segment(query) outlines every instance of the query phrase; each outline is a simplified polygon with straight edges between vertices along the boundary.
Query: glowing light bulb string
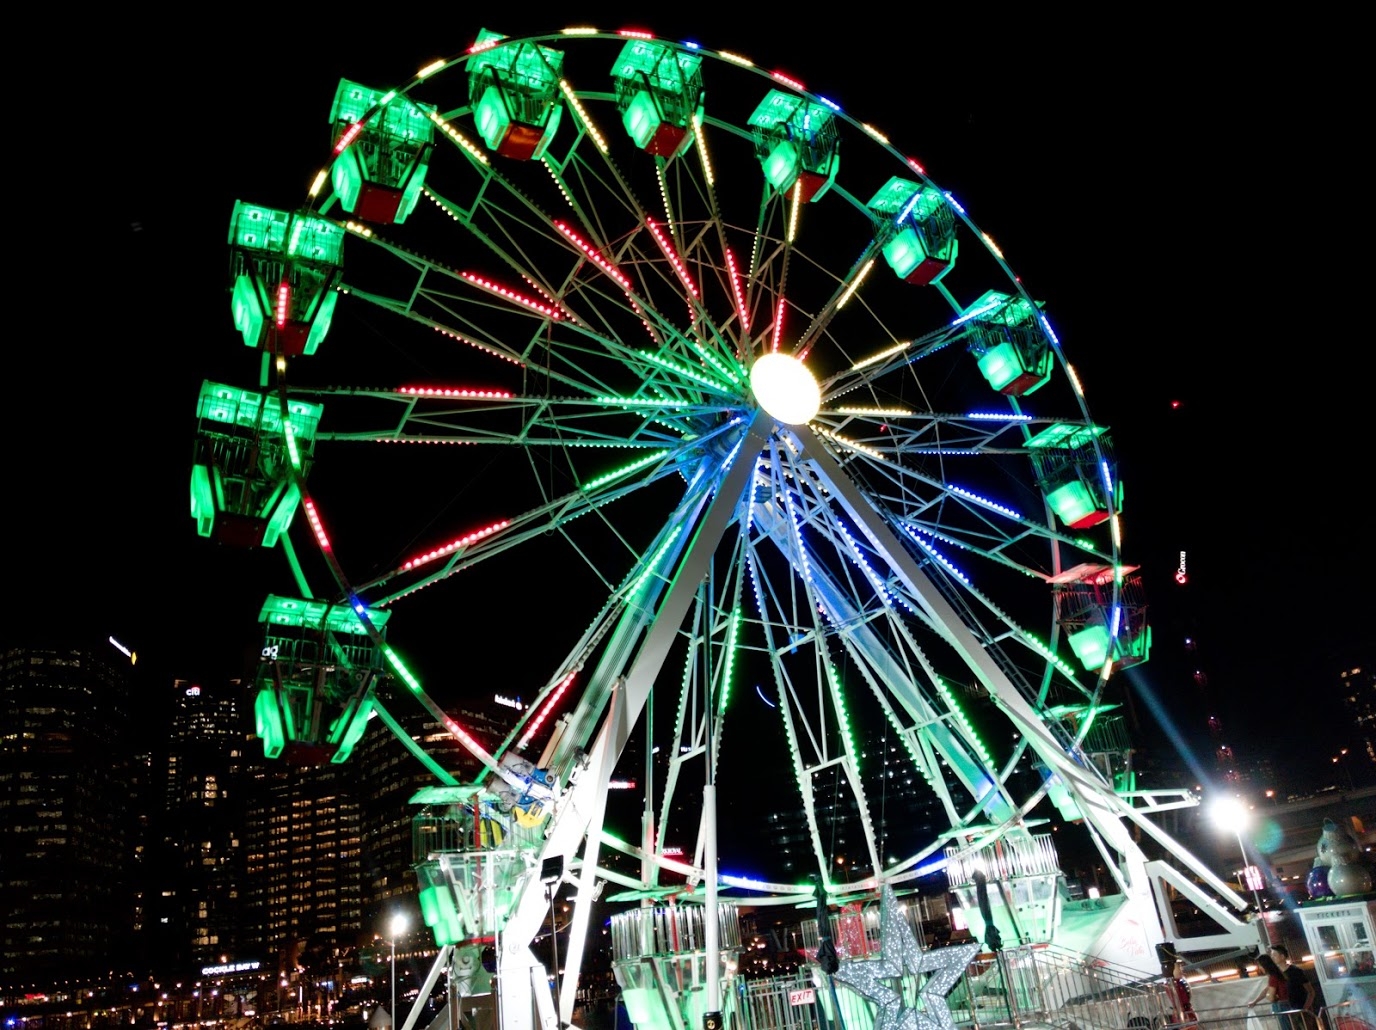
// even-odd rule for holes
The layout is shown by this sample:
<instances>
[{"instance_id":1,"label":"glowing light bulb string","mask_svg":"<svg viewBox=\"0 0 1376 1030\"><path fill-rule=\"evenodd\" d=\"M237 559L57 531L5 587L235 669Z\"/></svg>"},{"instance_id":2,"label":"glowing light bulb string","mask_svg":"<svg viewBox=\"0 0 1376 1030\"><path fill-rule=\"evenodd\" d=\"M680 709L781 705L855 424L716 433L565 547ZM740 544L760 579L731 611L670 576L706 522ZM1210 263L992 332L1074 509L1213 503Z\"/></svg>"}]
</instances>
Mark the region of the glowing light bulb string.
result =
<instances>
[{"instance_id":1,"label":"glowing light bulb string","mask_svg":"<svg viewBox=\"0 0 1376 1030\"><path fill-rule=\"evenodd\" d=\"M880 247L878 239L872 239L851 268L851 273L838 286L836 292L799 337L793 352L800 360L804 360L814 344L830 322L852 297L874 266Z\"/></svg>"},{"instance_id":2,"label":"glowing light bulb string","mask_svg":"<svg viewBox=\"0 0 1376 1030\"><path fill-rule=\"evenodd\" d=\"M381 632L368 616L366 606L359 598L338 560L314 499L307 486L305 476L300 467L288 464L289 473L299 492L319 550L342 597L347 598L351 609L373 644L426 710L453 735L466 750L485 767L520 789L528 789L525 781L500 765L493 755L461 727L429 696L386 641ZM281 418L285 424L288 414L285 371L279 367L277 390ZM458 780L450 776L448 786L458 785Z\"/></svg>"}]
</instances>

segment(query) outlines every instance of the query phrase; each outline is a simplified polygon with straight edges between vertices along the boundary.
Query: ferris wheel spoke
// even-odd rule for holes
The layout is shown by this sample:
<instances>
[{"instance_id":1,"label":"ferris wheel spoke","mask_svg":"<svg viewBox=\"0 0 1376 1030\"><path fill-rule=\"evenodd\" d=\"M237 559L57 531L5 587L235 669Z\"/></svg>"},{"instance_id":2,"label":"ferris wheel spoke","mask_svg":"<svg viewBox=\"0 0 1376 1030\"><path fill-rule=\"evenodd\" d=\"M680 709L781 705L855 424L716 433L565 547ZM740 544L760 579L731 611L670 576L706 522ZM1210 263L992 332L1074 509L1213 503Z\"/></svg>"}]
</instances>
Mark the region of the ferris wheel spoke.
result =
<instances>
[{"instance_id":1,"label":"ferris wheel spoke","mask_svg":"<svg viewBox=\"0 0 1376 1030\"><path fill-rule=\"evenodd\" d=\"M947 536L940 528L907 522L889 512L885 516L899 532L900 539L911 541L923 564L930 564L931 580L943 590L949 602L962 612L962 619L1004 670L1006 676L1030 702L1044 707L1052 682L1052 667L1061 674L1061 687L1097 703L1097 692L1088 691L1079 682L1074 670L1057 655L1053 648L1017 624L927 540L934 533ZM883 568L881 557L855 538L825 505L818 504L812 509L822 517L809 521L812 528L828 534L838 550L850 552L875 590L874 596L892 614L894 600L900 599L913 616L926 620L918 598L895 576ZM1041 662L1050 662L1036 688L1026 680L1020 666L1005 652L1000 642L1010 637ZM863 600L847 607L847 620L870 621ZM973 597L998 624L992 629L970 608L966 597ZM1007 561L1000 554L964 544L960 545L1027 573L1031 570ZM791 479L796 483L806 479L803 473L795 471ZM755 523L763 528L767 521L763 515ZM816 576L818 563L811 565ZM1058 721L1049 715L1048 722Z\"/></svg>"},{"instance_id":2,"label":"ferris wheel spoke","mask_svg":"<svg viewBox=\"0 0 1376 1030\"><path fill-rule=\"evenodd\" d=\"M933 475L910 463L888 459L885 454L865 444L833 432L820 423L815 426L817 433L835 447L837 458L875 499L915 528L962 549L1050 582L1058 570L1031 564L1009 553L1016 547L1025 552L1029 542L1040 541L1071 547L1096 558L1104 553L1092 539L1054 528L950 479L949 474Z\"/></svg>"},{"instance_id":3,"label":"ferris wheel spoke","mask_svg":"<svg viewBox=\"0 0 1376 1030\"><path fill-rule=\"evenodd\" d=\"M897 600L854 538L825 504L815 507L818 517L808 523L815 542L808 548L812 560L793 562L806 569L834 633L850 655L875 693L888 720L901 735L910 753L952 814L955 810L935 762L928 763L915 741L919 727L952 768L974 801L982 801L991 790L1003 790L998 778L985 770L991 765L987 753L979 757L974 750L978 743L959 740L944 722L939 710L942 703L915 691L922 679L938 684L942 682L926 656L907 631L893 601ZM770 532L770 523L783 519L772 505L755 513L753 522L781 547L780 534ZM892 693L906 712L909 724L899 723L884 691ZM836 578L853 570L863 570L863 581L850 577ZM876 618L881 615L886 633L880 633ZM913 661L919 664L921 675L915 675ZM798 483L803 475L795 474L791 481Z\"/></svg>"},{"instance_id":4,"label":"ferris wheel spoke","mask_svg":"<svg viewBox=\"0 0 1376 1030\"><path fill-rule=\"evenodd\" d=\"M327 429L317 432L316 440L335 442L425 443L587 448L669 448L679 445L697 419L732 415L739 410L733 406L618 397L530 397L481 388L401 387L394 389L293 388L292 396L319 398L333 407L333 399L377 401L369 406L369 413L355 415L348 421L364 423L358 428Z\"/></svg>"},{"instance_id":5,"label":"ferris wheel spoke","mask_svg":"<svg viewBox=\"0 0 1376 1030\"><path fill-rule=\"evenodd\" d=\"M1017 662L1005 653L999 641L1012 636L1022 648L1044 662L1049 660L1062 676L1062 686L1084 696L1093 696L1080 684L1074 672L1049 646L1009 617L933 544L936 539L955 539L939 525L910 521L885 509L881 503L876 506L903 539L929 569L931 581L944 591L949 602L962 612L962 620L983 644L984 649L995 657L1011 682L1015 683L1026 698L1036 704L1044 703L1051 684L1050 669L1036 688L1026 681ZM837 548L851 552L875 589L877 598L892 611L892 601L901 598L911 614L926 621L919 597L882 565L882 557L847 531L826 506L818 505L816 510L826 516L814 527L830 533ZM958 545L1027 574L1032 571L1009 560L997 551L976 546L967 539ZM973 597L997 623L997 628L988 627L968 604L966 598Z\"/></svg>"},{"instance_id":6,"label":"ferris wheel spoke","mask_svg":"<svg viewBox=\"0 0 1376 1030\"><path fill-rule=\"evenodd\" d=\"M782 510L773 505L756 515L756 525L778 547L786 562L790 584L788 610L781 611L779 621L795 626L810 626L810 631L801 635L795 630L784 647L770 646L781 710L792 746L798 783L811 809L814 796L814 778L828 770L845 779L846 789L856 804L868 859L876 876L881 867L866 789L859 776L859 760L845 698L845 692L834 661L825 612L834 620L819 592L823 584L813 579L823 573L813 567L811 553L802 536L802 525L810 522L789 499L794 490L779 471L782 462L776 449L771 459L776 497L781 497ZM751 570L756 579L756 595L762 623L771 624L767 598L782 606L783 593L774 586L757 549L751 549ZM811 821L814 849L822 867L829 866L815 820ZM791 670L788 655L799 651L812 653L812 662L800 660L801 669ZM807 703L798 679L816 684L816 698ZM805 617L800 602L807 604ZM832 787L839 790L839 779Z\"/></svg>"},{"instance_id":7,"label":"ferris wheel spoke","mask_svg":"<svg viewBox=\"0 0 1376 1030\"><path fill-rule=\"evenodd\" d=\"M726 729L726 710L731 701L743 619L742 607L745 573L744 559L746 540L738 525L728 561L699 584L686 654L672 737L673 745L655 835L662 842L671 832L670 816L675 806L677 786L685 765L702 760L707 770L705 782L715 782L721 745ZM699 831L694 852L694 864L702 864L705 836Z\"/></svg>"},{"instance_id":8,"label":"ferris wheel spoke","mask_svg":"<svg viewBox=\"0 0 1376 1030\"><path fill-rule=\"evenodd\" d=\"M470 532L452 541L414 556L395 569L374 578L356 589L360 594L387 585L404 574L412 573L439 562L414 581L374 600L375 605L387 605L465 570L496 555L563 528L573 521L643 489L658 480L677 475L683 467L683 456L700 448L703 441L694 441L677 449L656 451L604 473L575 490L479 532ZM739 431L728 425L718 432L723 435Z\"/></svg>"}]
</instances>

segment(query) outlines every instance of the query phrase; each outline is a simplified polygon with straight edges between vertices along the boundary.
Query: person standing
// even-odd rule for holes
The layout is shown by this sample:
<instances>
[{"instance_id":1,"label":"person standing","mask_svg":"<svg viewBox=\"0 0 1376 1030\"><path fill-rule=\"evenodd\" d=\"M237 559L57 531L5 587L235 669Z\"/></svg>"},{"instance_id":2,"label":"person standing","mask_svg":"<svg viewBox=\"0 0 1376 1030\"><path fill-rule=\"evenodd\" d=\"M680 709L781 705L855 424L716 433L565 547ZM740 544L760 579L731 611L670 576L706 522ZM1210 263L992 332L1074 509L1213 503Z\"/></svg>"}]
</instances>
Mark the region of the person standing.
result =
<instances>
[{"instance_id":1,"label":"person standing","mask_svg":"<svg viewBox=\"0 0 1376 1030\"><path fill-rule=\"evenodd\" d=\"M1315 988L1302 968L1291 961L1287 946L1276 944L1271 947L1269 952L1272 959L1280 969L1286 981L1290 1009L1300 1011L1290 1013L1291 1030L1307 1030L1309 1022L1315 1008Z\"/></svg>"},{"instance_id":2,"label":"person standing","mask_svg":"<svg viewBox=\"0 0 1376 1030\"><path fill-rule=\"evenodd\" d=\"M1190 988L1185 976L1185 966L1183 958L1175 956L1166 984L1175 1008L1175 1022L1187 1030L1198 1025L1198 1018L1193 1008Z\"/></svg>"},{"instance_id":3,"label":"person standing","mask_svg":"<svg viewBox=\"0 0 1376 1030\"><path fill-rule=\"evenodd\" d=\"M1290 1030L1289 1016L1280 1015L1290 1008L1288 996L1288 985L1279 967L1269 954L1263 953L1257 957L1257 965L1267 978L1266 984L1253 1000L1248 1005L1249 1010L1264 1000L1269 1001L1272 1012L1277 1015L1279 1030Z\"/></svg>"}]
</instances>

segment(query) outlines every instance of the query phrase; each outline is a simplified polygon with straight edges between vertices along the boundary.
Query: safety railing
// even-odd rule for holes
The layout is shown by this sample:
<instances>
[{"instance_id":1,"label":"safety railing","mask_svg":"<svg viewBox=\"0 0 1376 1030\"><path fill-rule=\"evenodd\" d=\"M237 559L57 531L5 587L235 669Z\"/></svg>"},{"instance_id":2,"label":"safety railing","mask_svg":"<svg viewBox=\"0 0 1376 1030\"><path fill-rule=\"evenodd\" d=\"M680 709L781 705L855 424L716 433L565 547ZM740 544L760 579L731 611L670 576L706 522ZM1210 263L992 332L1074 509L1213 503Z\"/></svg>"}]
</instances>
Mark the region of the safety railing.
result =
<instances>
[{"instance_id":1,"label":"safety railing","mask_svg":"<svg viewBox=\"0 0 1376 1030\"><path fill-rule=\"evenodd\" d=\"M1048 1026L1082 1030L1159 1030L1179 1020L1174 1000L1163 980L1134 980L1132 971L1104 967L1072 952L1036 946L1011 949L975 961L950 996L949 1003L954 1020L975 1028L1036 1023Z\"/></svg>"},{"instance_id":2,"label":"safety railing","mask_svg":"<svg viewBox=\"0 0 1376 1030\"><path fill-rule=\"evenodd\" d=\"M1193 1014L1194 1018L1189 1018L1164 1026L1161 1030L1258 1030L1338 1030L1333 1024L1325 1022L1322 1012L1318 1015L1297 1009L1290 1009L1273 1013L1267 1003L1249 1011L1244 1011L1235 1006L1217 1008L1197 1007Z\"/></svg>"}]
</instances>

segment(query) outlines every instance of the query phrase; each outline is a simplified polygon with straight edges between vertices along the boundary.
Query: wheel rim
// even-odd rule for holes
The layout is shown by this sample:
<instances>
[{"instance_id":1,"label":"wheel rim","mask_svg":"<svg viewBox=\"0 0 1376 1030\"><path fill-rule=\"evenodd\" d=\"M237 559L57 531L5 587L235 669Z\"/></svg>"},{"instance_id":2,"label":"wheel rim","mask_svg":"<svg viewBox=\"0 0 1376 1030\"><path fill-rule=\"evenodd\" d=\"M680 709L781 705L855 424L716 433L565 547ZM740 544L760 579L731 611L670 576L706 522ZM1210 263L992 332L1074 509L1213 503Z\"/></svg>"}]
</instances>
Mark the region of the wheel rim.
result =
<instances>
[{"instance_id":1,"label":"wheel rim","mask_svg":"<svg viewBox=\"0 0 1376 1030\"><path fill-rule=\"evenodd\" d=\"M986 675L952 653L951 629L925 607L910 568L928 581L1067 751L1084 744L1114 662L1083 672L1056 658L1066 617L1067 569L1088 564L1108 573L1095 598L1113 648L1125 607L1116 513L1093 534L1068 529L1051 513L1028 440L1053 427L1092 428L1082 394L1045 316L1028 306L1053 368L1050 382L1029 401L995 394L968 349L970 329L1018 302L1034 305L994 244L961 207L880 135L784 76L752 67L735 55L665 43L669 56L701 58L703 82L727 100L691 116L682 151L669 158L639 150L603 81L624 36L593 33L501 41L428 69L382 104L363 104L356 125L405 107L434 126L427 182L406 225L371 226L340 211L339 181L323 171L309 204L349 237L339 307L440 371L424 385L327 388L311 357L276 365L274 387L281 402L319 402L326 411L314 439L320 451L384 442L401 451L452 442L499 453L532 472L521 486L508 478L448 535L408 526L381 550L423 540L403 558L350 581L327 535L328 512L348 507L348 487L324 467L293 476L335 587L319 592L379 610L404 610L413 595L509 552L518 559L553 533L608 587L591 624L544 677L529 720L492 752L539 746L552 709L573 720L550 764L566 769L587 746L669 590L701 511L714 506L733 468L749 466L706 580L693 591L681 680L650 670L651 680L677 688L672 784L685 763L719 751L723 717L740 704L740 662L766 682L782 719L817 866L831 865L814 780L830 768L856 798L863 840L856 878L835 877L837 890L861 886L878 872L913 876L942 839L895 847L876 826L849 708L863 697L938 797L950 825L981 841L1018 825L1048 790L1024 769L1025 736L988 751L961 699L965 684L991 693ZM483 148L483 130L493 131L468 71L495 51L542 46L567 50L557 81L564 122L539 160L506 159ZM802 185L774 189L749 122L769 92L827 115L847 148L810 203ZM883 249L890 230L863 199L898 176L919 187L902 205L933 203L965 246L950 275L931 287L899 282ZM804 426L762 424L750 379L755 359L767 355L803 359L819 387L821 411ZM1110 511L1116 478L1105 436L1082 432L1088 459L1102 465ZM324 342L318 365L349 363L353 328ZM659 841L674 827L671 790L658 802ZM444 335L446 352L422 351L424 330ZM872 516L869 535L853 514L856 497ZM879 526L902 542L902 557L873 533ZM743 446L753 425L766 435L762 446ZM474 473L486 458L453 466ZM851 507L835 494L850 483Z\"/></svg>"}]
</instances>

